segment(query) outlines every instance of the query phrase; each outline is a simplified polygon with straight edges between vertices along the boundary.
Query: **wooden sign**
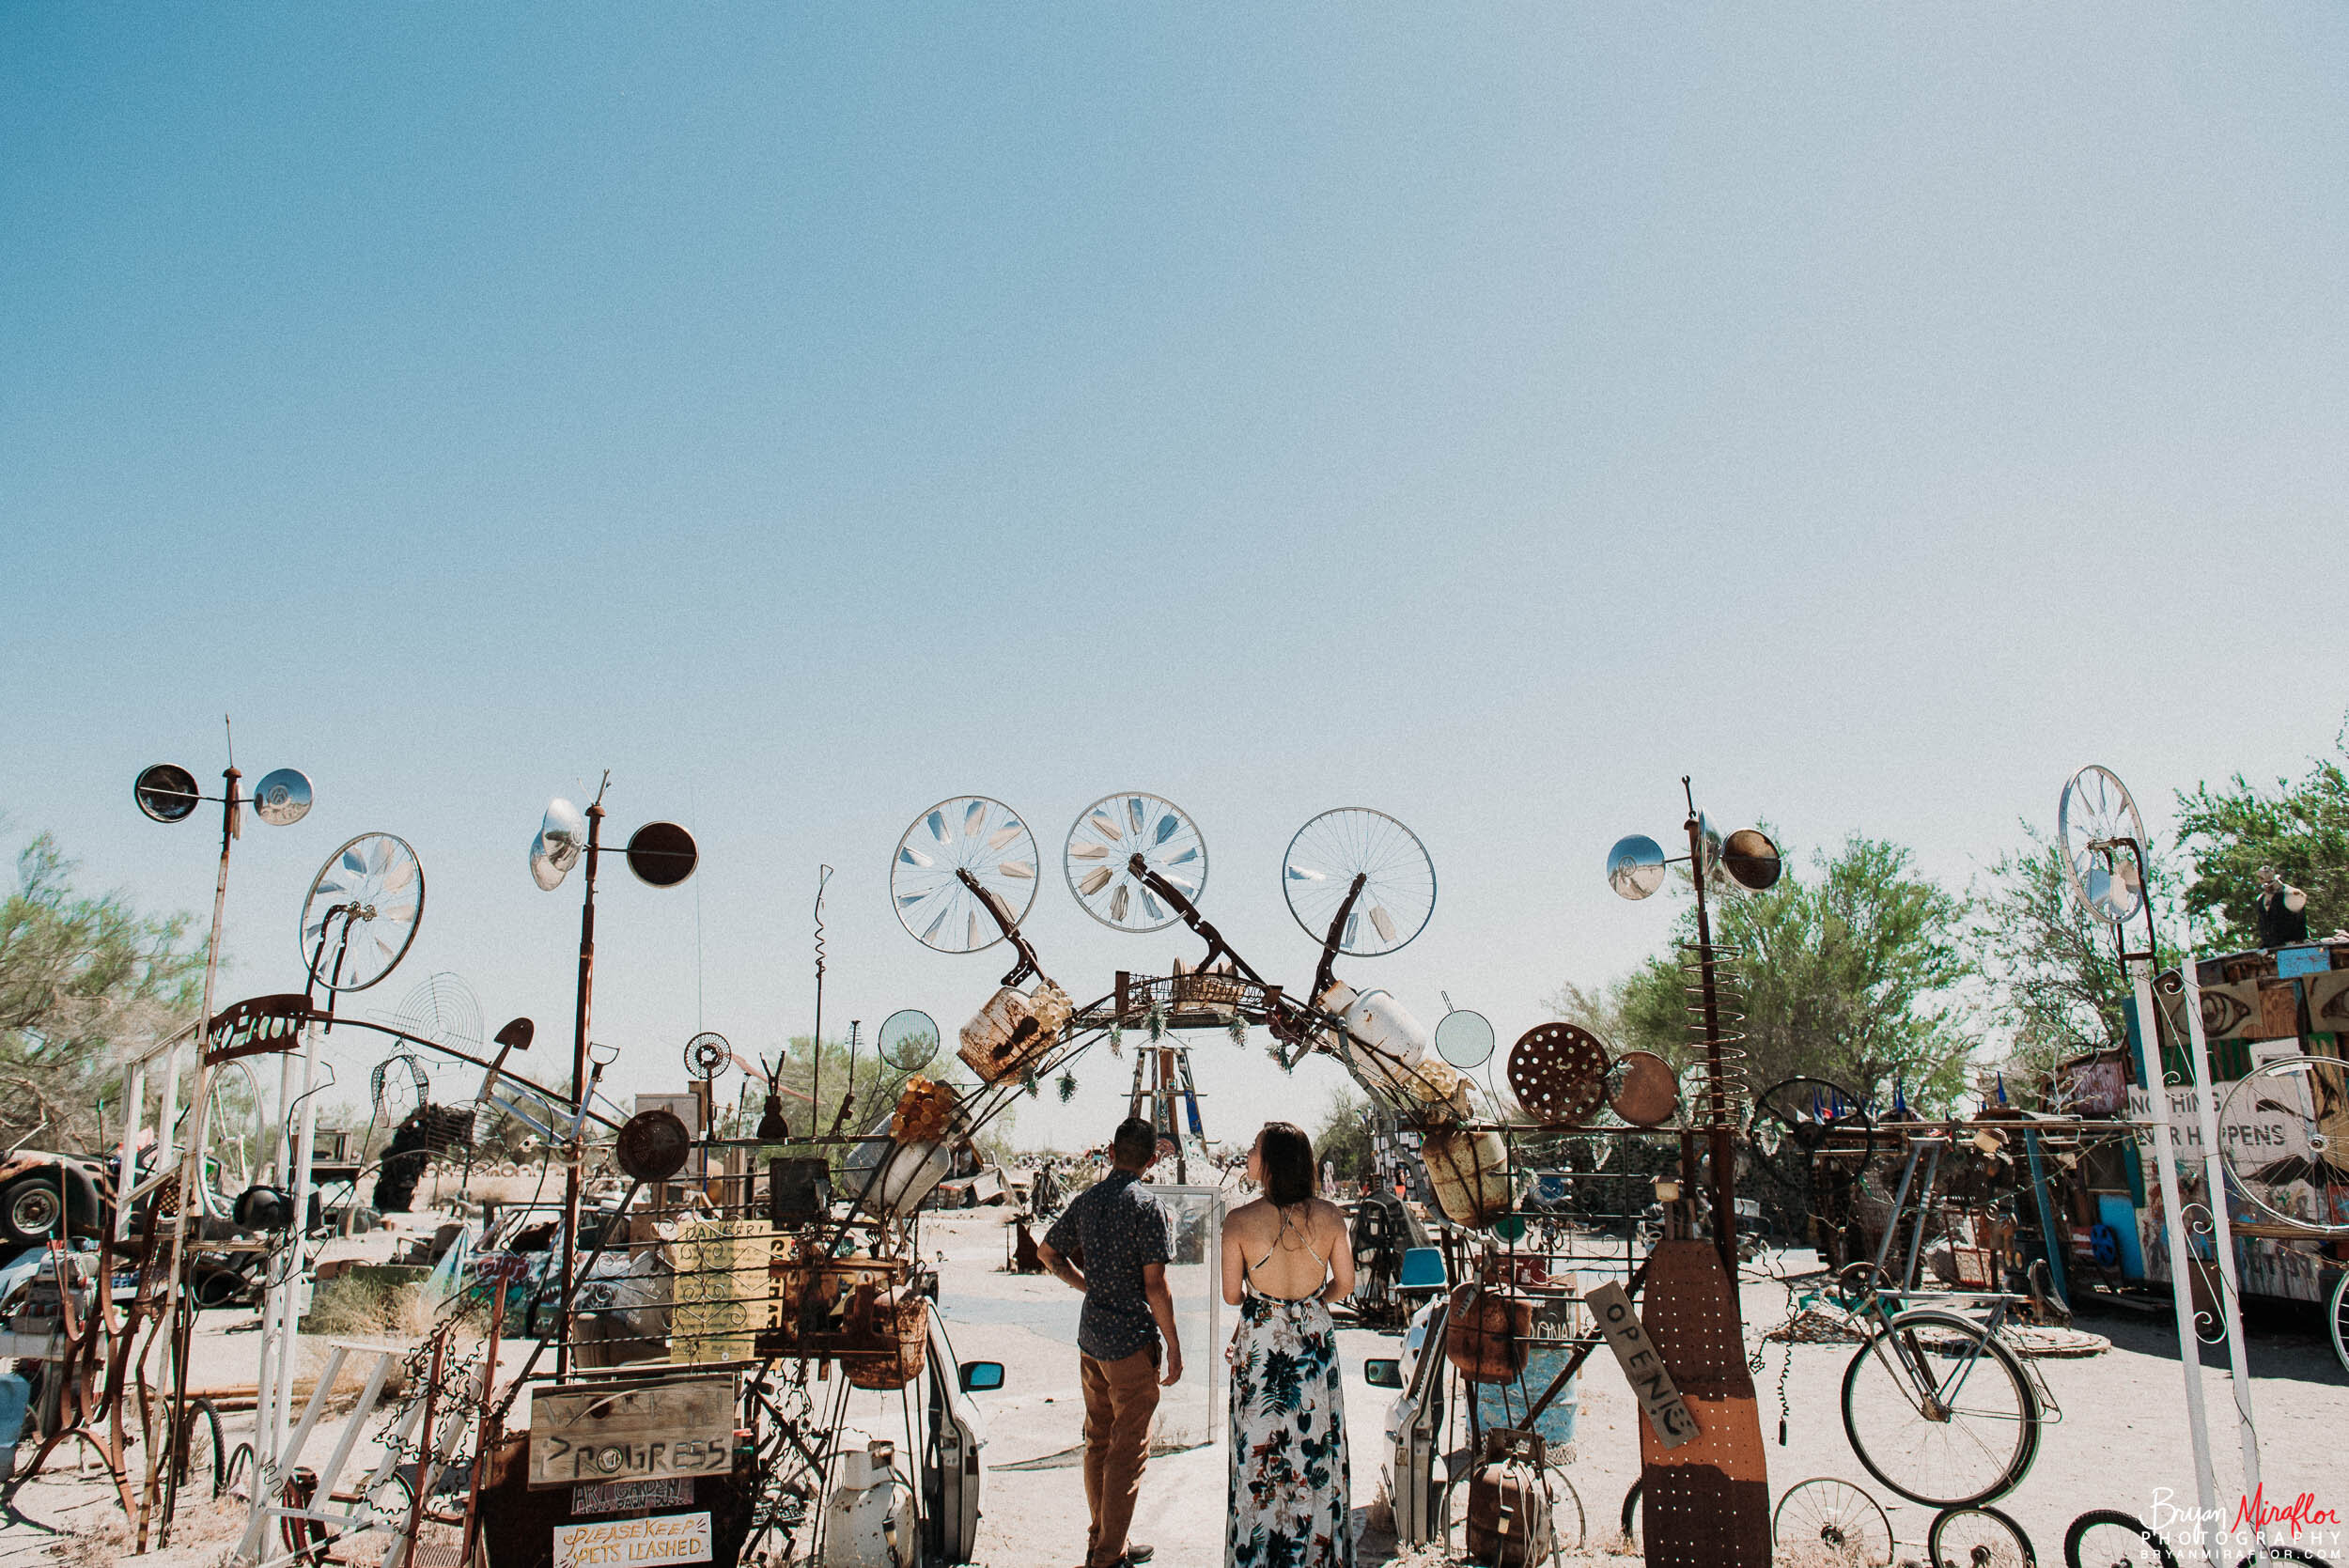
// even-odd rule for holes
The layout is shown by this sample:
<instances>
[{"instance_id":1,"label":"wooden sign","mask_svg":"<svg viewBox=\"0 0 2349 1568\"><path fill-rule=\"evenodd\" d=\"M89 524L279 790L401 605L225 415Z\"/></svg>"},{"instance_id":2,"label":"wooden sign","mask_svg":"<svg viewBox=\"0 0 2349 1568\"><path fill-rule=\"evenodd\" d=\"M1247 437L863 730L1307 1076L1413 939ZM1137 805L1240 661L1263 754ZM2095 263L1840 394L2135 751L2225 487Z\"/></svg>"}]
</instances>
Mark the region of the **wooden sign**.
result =
<instances>
[{"instance_id":1,"label":"wooden sign","mask_svg":"<svg viewBox=\"0 0 2349 1568\"><path fill-rule=\"evenodd\" d=\"M595 1514L690 1507L693 1500L694 1482L687 1477L577 1485L572 1486L570 1511L574 1517L583 1517Z\"/></svg>"},{"instance_id":2,"label":"wooden sign","mask_svg":"<svg viewBox=\"0 0 2349 1568\"><path fill-rule=\"evenodd\" d=\"M688 1514L558 1526L553 1529L552 1568L651 1568L657 1565L712 1561L711 1514L706 1511Z\"/></svg>"},{"instance_id":3,"label":"wooden sign","mask_svg":"<svg viewBox=\"0 0 2349 1568\"><path fill-rule=\"evenodd\" d=\"M1583 1298L1623 1369L1659 1441L1667 1448L1676 1448L1697 1436L1698 1427L1622 1283L1610 1281L1586 1292Z\"/></svg>"},{"instance_id":4,"label":"wooden sign","mask_svg":"<svg viewBox=\"0 0 2349 1568\"><path fill-rule=\"evenodd\" d=\"M532 1396L528 1485L549 1487L726 1473L732 1469L737 1396L735 1379L729 1376L662 1382L541 1389Z\"/></svg>"}]
</instances>

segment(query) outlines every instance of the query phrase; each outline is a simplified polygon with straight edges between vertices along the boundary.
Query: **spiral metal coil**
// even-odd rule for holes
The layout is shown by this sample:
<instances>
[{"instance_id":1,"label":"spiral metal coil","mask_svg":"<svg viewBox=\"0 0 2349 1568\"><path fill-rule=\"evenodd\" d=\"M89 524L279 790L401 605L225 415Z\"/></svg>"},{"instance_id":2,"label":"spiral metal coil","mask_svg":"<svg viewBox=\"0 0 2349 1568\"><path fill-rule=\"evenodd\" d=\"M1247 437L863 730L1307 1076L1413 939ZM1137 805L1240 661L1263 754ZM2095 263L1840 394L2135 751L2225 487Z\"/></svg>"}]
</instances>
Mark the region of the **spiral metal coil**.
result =
<instances>
[{"instance_id":1,"label":"spiral metal coil","mask_svg":"<svg viewBox=\"0 0 2349 1568\"><path fill-rule=\"evenodd\" d=\"M1746 998L1738 985L1735 964L1743 951L1731 943L1683 943L1684 996L1690 1041L1702 1054L1700 1063L1709 1063L1711 1048L1718 1043L1721 1069L1718 1079L1708 1071L1687 1096L1688 1116L1693 1126L1739 1127L1744 1126L1752 1093L1747 1071L1741 1064L1750 1054L1743 1049ZM1714 1012L1718 1032L1707 1032L1704 975L1708 963L1712 970Z\"/></svg>"}]
</instances>

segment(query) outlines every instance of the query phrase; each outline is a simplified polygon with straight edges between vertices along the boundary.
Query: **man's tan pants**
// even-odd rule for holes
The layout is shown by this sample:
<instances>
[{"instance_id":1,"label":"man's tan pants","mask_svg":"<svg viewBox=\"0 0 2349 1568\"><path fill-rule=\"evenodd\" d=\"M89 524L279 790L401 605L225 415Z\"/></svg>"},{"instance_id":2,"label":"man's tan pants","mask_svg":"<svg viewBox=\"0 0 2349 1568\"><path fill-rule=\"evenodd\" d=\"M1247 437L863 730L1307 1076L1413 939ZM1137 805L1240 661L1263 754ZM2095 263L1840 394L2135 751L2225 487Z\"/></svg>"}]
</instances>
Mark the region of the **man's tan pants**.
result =
<instances>
[{"instance_id":1,"label":"man's tan pants","mask_svg":"<svg viewBox=\"0 0 2349 1568\"><path fill-rule=\"evenodd\" d=\"M1159 1401L1159 1347L1155 1345L1120 1359L1107 1360L1081 1355L1081 1380L1086 1410L1083 1476L1091 1522L1085 1561L1088 1568L1108 1568L1124 1555L1148 1449L1154 1415Z\"/></svg>"}]
</instances>

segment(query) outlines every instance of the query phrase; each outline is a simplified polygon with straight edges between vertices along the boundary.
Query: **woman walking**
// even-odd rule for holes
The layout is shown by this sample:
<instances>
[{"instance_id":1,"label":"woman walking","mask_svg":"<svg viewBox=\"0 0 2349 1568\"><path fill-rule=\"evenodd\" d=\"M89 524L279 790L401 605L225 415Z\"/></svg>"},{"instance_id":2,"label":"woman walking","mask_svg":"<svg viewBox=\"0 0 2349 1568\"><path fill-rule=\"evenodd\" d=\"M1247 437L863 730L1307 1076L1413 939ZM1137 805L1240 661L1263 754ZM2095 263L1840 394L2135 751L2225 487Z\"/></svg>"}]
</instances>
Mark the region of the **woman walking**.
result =
<instances>
[{"instance_id":1,"label":"woman walking","mask_svg":"<svg viewBox=\"0 0 2349 1568\"><path fill-rule=\"evenodd\" d=\"M1224 1300L1241 1310L1230 1354L1231 1469L1226 1568L1353 1568L1348 1466L1339 1362L1328 1302L1350 1294L1355 1280L1352 1250L1344 1211L1315 1196L1315 1157L1307 1134L1289 1123L1267 1123L1249 1157L1249 1174L1266 1195L1231 1212L1224 1224L1221 1260Z\"/></svg>"}]
</instances>

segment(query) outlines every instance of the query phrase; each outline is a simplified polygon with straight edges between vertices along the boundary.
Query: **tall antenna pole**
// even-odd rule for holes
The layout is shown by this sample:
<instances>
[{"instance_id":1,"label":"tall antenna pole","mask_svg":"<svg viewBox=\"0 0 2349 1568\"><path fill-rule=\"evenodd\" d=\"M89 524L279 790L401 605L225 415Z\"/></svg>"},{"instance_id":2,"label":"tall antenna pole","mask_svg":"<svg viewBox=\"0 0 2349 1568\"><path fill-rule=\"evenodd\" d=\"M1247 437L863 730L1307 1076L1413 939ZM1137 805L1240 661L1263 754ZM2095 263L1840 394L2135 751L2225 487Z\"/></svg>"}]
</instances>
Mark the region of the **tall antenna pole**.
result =
<instances>
[{"instance_id":1,"label":"tall antenna pole","mask_svg":"<svg viewBox=\"0 0 2349 1568\"><path fill-rule=\"evenodd\" d=\"M588 835L575 1008L575 1028L571 1083L576 1111L567 1152L563 1242L558 1299L568 1305L571 1299L581 1213L584 1135L588 1099L588 1038L592 1003L596 882L599 855L599 832L606 814L599 803L609 776L607 771L595 801L586 810ZM556 1376L567 1375L569 1362L570 1313L565 1310L557 1320Z\"/></svg>"},{"instance_id":2,"label":"tall antenna pole","mask_svg":"<svg viewBox=\"0 0 2349 1568\"><path fill-rule=\"evenodd\" d=\"M821 1136L821 1078L823 1043L821 1023L826 960L823 911L825 888L834 869L828 865L819 865L819 880L813 911L815 929L815 1019L812 1045L812 1095L810 1110L810 1137Z\"/></svg>"},{"instance_id":3,"label":"tall antenna pole","mask_svg":"<svg viewBox=\"0 0 2349 1568\"><path fill-rule=\"evenodd\" d=\"M224 771L223 830L196 1034L197 1068L190 1113L187 1144L182 1153L178 1202L174 1206L170 1235L168 1299L173 1316L168 1360L174 1410L185 1408L189 1356L194 1321L192 1295L186 1278L186 1219L190 1206L200 1202L211 1070L207 1057L210 1025L213 1015L232 843L241 833L239 772L234 767L232 742L228 765ZM177 1499L177 1467L165 1467L158 1545L167 1545ZM272 1481L277 1455L260 1455L262 1480ZM125 1168L118 1188L126 1196L135 1185L135 1169ZM159 1124L158 1141L169 1138L169 1127Z\"/></svg>"}]
</instances>

